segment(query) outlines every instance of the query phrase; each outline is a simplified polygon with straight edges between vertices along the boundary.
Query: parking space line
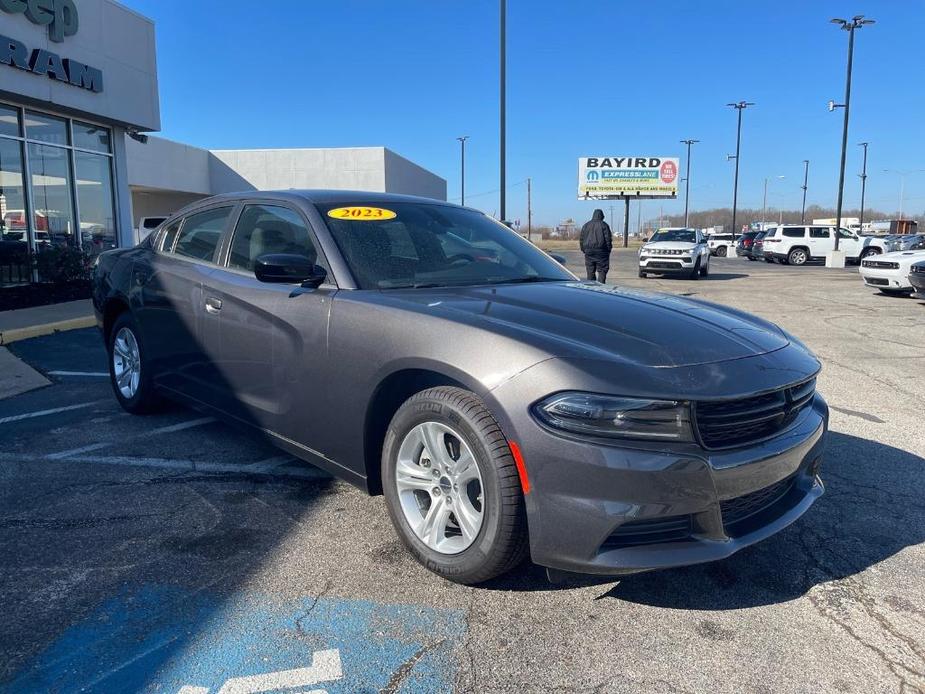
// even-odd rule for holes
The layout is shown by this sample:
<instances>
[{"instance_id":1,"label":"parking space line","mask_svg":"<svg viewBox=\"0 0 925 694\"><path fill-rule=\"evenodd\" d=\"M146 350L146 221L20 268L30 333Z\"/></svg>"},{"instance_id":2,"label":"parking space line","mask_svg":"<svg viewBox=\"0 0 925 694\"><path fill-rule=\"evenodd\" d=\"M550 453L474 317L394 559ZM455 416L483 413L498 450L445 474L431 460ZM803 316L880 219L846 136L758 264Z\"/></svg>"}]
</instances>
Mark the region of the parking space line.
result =
<instances>
[{"instance_id":1,"label":"parking space line","mask_svg":"<svg viewBox=\"0 0 925 694\"><path fill-rule=\"evenodd\" d=\"M100 400L87 403L78 404L27 413L0 418L0 424L3 424L20 421L27 419L55 414L90 407L105 401Z\"/></svg>"},{"instance_id":2,"label":"parking space line","mask_svg":"<svg viewBox=\"0 0 925 694\"><path fill-rule=\"evenodd\" d=\"M176 432L215 422L217 420L213 417L205 417L197 419L153 429L140 436L151 436L160 434Z\"/></svg>"},{"instance_id":3,"label":"parking space line","mask_svg":"<svg viewBox=\"0 0 925 694\"><path fill-rule=\"evenodd\" d=\"M50 460L58 460L67 458L76 455L102 449L108 447L113 444L110 442L102 442L60 452L47 455L45 457Z\"/></svg>"},{"instance_id":4,"label":"parking space line","mask_svg":"<svg viewBox=\"0 0 925 694\"><path fill-rule=\"evenodd\" d=\"M81 377L94 377L107 378L111 375L106 372L88 372L66 371L51 371L47 374L54 376Z\"/></svg>"}]
</instances>

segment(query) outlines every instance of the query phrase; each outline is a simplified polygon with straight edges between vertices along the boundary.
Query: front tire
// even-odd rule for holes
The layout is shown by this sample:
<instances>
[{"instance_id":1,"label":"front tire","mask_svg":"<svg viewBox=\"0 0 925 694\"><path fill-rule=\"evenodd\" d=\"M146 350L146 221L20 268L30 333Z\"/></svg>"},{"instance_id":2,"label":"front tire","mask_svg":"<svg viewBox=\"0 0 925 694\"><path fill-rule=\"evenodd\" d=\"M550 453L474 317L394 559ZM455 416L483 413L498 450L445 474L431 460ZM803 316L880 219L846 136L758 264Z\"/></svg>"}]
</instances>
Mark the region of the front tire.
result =
<instances>
[{"instance_id":1,"label":"front tire","mask_svg":"<svg viewBox=\"0 0 925 694\"><path fill-rule=\"evenodd\" d=\"M640 269L638 272L638 277L641 278L647 278L647 274L644 270Z\"/></svg>"},{"instance_id":2,"label":"front tire","mask_svg":"<svg viewBox=\"0 0 925 694\"><path fill-rule=\"evenodd\" d=\"M477 584L507 572L523 561L528 549L525 507L519 474L508 443L495 420L480 399L471 392L455 387L437 387L415 394L398 409L387 430L382 455L383 488L390 518L403 544L419 563L440 576L461 584Z\"/></svg>"},{"instance_id":3,"label":"front tire","mask_svg":"<svg viewBox=\"0 0 925 694\"><path fill-rule=\"evenodd\" d=\"M150 367L137 323L129 312L124 312L115 321L107 338L110 379L114 393L121 407L131 414L141 415L157 411L163 404L163 400L155 391Z\"/></svg>"}]
</instances>

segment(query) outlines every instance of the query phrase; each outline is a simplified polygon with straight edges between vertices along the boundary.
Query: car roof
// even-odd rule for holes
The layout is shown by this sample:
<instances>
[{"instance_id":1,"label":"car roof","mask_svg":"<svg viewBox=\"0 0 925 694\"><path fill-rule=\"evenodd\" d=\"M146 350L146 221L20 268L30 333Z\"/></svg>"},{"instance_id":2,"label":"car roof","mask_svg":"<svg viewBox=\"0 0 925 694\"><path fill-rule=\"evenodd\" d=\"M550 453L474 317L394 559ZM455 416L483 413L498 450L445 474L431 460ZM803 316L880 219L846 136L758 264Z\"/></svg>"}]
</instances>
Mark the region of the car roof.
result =
<instances>
[{"instance_id":1,"label":"car roof","mask_svg":"<svg viewBox=\"0 0 925 694\"><path fill-rule=\"evenodd\" d=\"M299 198L314 204L341 203L355 202L359 201L384 203L391 202L427 203L447 205L453 205L447 201L418 196L393 193L353 190L293 189L284 190L256 191L247 191L223 194L212 196L209 200L229 200L263 198Z\"/></svg>"}]
</instances>

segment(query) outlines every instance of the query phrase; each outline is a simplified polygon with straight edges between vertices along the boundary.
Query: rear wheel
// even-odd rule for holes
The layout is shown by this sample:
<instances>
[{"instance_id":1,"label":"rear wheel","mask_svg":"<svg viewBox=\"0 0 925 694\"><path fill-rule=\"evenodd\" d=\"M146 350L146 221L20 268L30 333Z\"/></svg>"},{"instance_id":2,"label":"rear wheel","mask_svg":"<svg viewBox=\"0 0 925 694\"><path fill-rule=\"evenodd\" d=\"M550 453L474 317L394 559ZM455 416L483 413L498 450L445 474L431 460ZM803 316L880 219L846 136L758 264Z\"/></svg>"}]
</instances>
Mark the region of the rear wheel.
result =
<instances>
[{"instance_id":1,"label":"rear wheel","mask_svg":"<svg viewBox=\"0 0 925 694\"><path fill-rule=\"evenodd\" d=\"M163 404L161 397L155 392L151 377L151 371L137 324L130 313L124 312L116 319L108 336L107 345L109 353L109 367L111 383L115 395L123 409L133 414L144 414L155 411Z\"/></svg>"},{"instance_id":2,"label":"rear wheel","mask_svg":"<svg viewBox=\"0 0 925 694\"><path fill-rule=\"evenodd\" d=\"M788 255L788 263L792 265L800 266L806 263L808 259L808 255L805 249L801 248L793 248Z\"/></svg>"},{"instance_id":3,"label":"rear wheel","mask_svg":"<svg viewBox=\"0 0 925 694\"><path fill-rule=\"evenodd\" d=\"M507 441L493 417L481 401L471 392L456 387L438 387L418 393L403 404L395 414L387 432L382 455L382 475L385 498L392 522L402 542L417 561L433 572L450 580L466 584L480 583L507 572L521 562L527 554L527 533L524 501L519 474Z\"/></svg>"},{"instance_id":4,"label":"rear wheel","mask_svg":"<svg viewBox=\"0 0 925 694\"><path fill-rule=\"evenodd\" d=\"M768 264L774 263L774 259L772 258L765 257L764 259L766 263L770 263Z\"/></svg>"},{"instance_id":5,"label":"rear wheel","mask_svg":"<svg viewBox=\"0 0 925 694\"><path fill-rule=\"evenodd\" d=\"M719 257L726 257L728 252L726 246L720 246L716 248L715 254Z\"/></svg>"}]
</instances>

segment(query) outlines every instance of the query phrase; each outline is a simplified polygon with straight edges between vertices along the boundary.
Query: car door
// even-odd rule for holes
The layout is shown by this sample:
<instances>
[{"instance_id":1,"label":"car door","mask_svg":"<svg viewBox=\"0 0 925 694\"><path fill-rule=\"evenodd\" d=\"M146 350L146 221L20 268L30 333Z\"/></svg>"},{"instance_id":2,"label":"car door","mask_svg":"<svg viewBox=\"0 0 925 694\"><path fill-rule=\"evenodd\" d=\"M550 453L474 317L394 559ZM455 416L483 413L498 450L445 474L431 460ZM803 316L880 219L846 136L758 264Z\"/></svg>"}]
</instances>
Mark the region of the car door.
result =
<instances>
[{"instance_id":1,"label":"car door","mask_svg":"<svg viewBox=\"0 0 925 694\"><path fill-rule=\"evenodd\" d=\"M861 253L863 244L863 240L854 233L844 229L839 229L839 249L845 252L846 256L850 258L858 258Z\"/></svg>"},{"instance_id":2,"label":"car door","mask_svg":"<svg viewBox=\"0 0 925 694\"><path fill-rule=\"evenodd\" d=\"M809 228L809 239L810 255L815 258L824 257L834 246L832 239L831 229L827 227L822 227L814 226Z\"/></svg>"},{"instance_id":3,"label":"car door","mask_svg":"<svg viewBox=\"0 0 925 694\"><path fill-rule=\"evenodd\" d=\"M324 406L328 320L336 288L331 275L319 288L304 288L297 284L280 284L260 282L254 274L254 261L262 255L273 253L306 255L330 274L330 269L320 252L310 226L299 211L280 202L255 202L244 203L224 250L221 266L204 281L203 300L207 309L203 324L204 342L216 365L215 385L220 409L250 424L301 442L312 441L310 423L319 420L312 412Z\"/></svg>"},{"instance_id":4,"label":"car door","mask_svg":"<svg viewBox=\"0 0 925 694\"><path fill-rule=\"evenodd\" d=\"M139 299L136 311L145 346L152 361L158 384L197 398L201 396L202 384L208 382L209 363L203 348L201 326L203 314L202 282L215 268L214 262L222 235L233 207L225 205L194 212L170 224L157 241L148 263L136 263L133 269L133 280Z\"/></svg>"}]
</instances>

